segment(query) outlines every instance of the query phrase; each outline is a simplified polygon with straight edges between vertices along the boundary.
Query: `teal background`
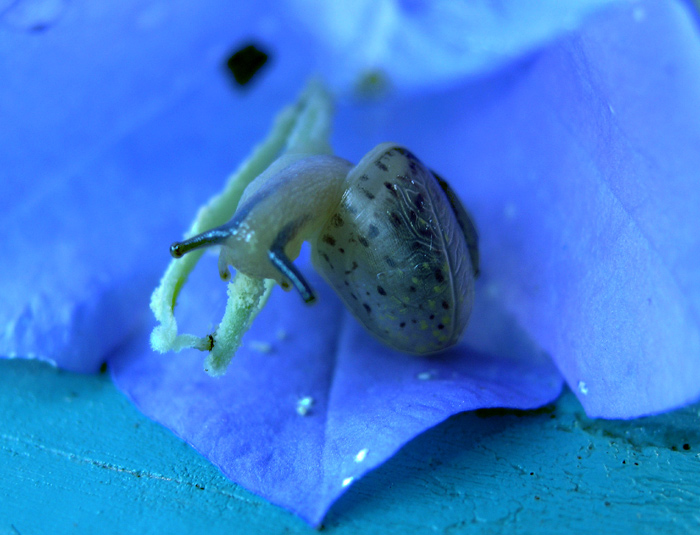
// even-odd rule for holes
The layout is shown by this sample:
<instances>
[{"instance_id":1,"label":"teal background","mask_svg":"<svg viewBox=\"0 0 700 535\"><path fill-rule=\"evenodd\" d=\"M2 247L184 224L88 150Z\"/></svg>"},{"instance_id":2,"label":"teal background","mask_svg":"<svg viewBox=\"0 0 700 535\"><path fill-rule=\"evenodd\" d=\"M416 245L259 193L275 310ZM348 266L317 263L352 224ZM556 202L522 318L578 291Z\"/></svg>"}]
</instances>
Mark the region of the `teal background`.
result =
<instances>
[{"instance_id":1,"label":"teal background","mask_svg":"<svg viewBox=\"0 0 700 535\"><path fill-rule=\"evenodd\" d=\"M660 416L628 421L593 421L585 417L575 397L567 391L555 405L529 412L492 410L459 414L409 443L390 461L355 484L332 508L322 527L324 533L655 533L700 533L700 404ZM178 534L183 533L315 533L303 521L227 480L205 459L158 424L149 421L113 386L108 373L92 376L72 374L35 361L0 360L0 535L46 533Z\"/></svg>"}]
</instances>

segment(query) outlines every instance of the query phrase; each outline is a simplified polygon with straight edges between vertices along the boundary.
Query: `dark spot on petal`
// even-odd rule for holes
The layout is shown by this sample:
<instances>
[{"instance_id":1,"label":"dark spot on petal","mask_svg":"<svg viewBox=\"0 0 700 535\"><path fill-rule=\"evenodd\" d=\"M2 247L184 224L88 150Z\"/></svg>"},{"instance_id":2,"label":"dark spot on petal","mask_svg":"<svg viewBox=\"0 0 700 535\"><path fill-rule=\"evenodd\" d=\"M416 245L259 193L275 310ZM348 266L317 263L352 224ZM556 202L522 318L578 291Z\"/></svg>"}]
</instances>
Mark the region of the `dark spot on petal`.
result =
<instances>
[{"instance_id":1,"label":"dark spot on petal","mask_svg":"<svg viewBox=\"0 0 700 535\"><path fill-rule=\"evenodd\" d=\"M344 280L344 284L349 287L349 282L346 280Z\"/></svg>"},{"instance_id":2,"label":"dark spot on petal","mask_svg":"<svg viewBox=\"0 0 700 535\"><path fill-rule=\"evenodd\" d=\"M367 198L371 200L375 198L375 195L366 189L364 188L360 188L363 193Z\"/></svg>"},{"instance_id":3,"label":"dark spot on petal","mask_svg":"<svg viewBox=\"0 0 700 535\"><path fill-rule=\"evenodd\" d=\"M434 313L433 315L432 313L429 317L430 320L433 320L435 317Z\"/></svg>"},{"instance_id":4,"label":"dark spot on petal","mask_svg":"<svg viewBox=\"0 0 700 535\"><path fill-rule=\"evenodd\" d=\"M682 448L687 451L691 449L690 444L686 443L684 444L683 444Z\"/></svg>"},{"instance_id":5,"label":"dark spot on petal","mask_svg":"<svg viewBox=\"0 0 700 535\"><path fill-rule=\"evenodd\" d=\"M381 286L377 286L377 291L380 295L385 296L387 295L385 289Z\"/></svg>"},{"instance_id":6,"label":"dark spot on petal","mask_svg":"<svg viewBox=\"0 0 700 535\"><path fill-rule=\"evenodd\" d=\"M340 248L337 250L341 253L345 253L345 252L344 248Z\"/></svg>"},{"instance_id":7,"label":"dark spot on petal","mask_svg":"<svg viewBox=\"0 0 700 535\"><path fill-rule=\"evenodd\" d=\"M331 220L332 224L336 227L340 227L344 225L344 221L340 215L336 213L336 214L333 215Z\"/></svg>"},{"instance_id":8,"label":"dark spot on petal","mask_svg":"<svg viewBox=\"0 0 700 535\"><path fill-rule=\"evenodd\" d=\"M445 326L442 324L438 324L437 328L440 330L444 329Z\"/></svg>"},{"instance_id":9,"label":"dark spot on petal","mask_svg":"<svg viewBox=\"0 0 700 535\"><path fill-rule=\"evenodd\" d=\"M374 225L370 225L369 228L368 237L371 239L376 238L379 234L379 229Z\"/></svg>"},{"instance_id":10,"label":"dark spot on petal","mask_svg":"<svg viewBox=\"0 0 700 535\"><path fill-rule=\"evenodd\" d=\"M440 283L444 281L444 276L441 270L439 269L438 268L435 272L435 279Z\"/></svg>"},{"instance_id":11,"label":"dark spot on petal","mask_svg":"<svg viewBox=\"0 0 700 535\"><path fill-rule=\"evenodd\" d=\"M406 324L405 322L401 322L399 326L401 327L399 328L403 328L407 325Z\"/></svg>"},{"instance_id":12,"label":"dark spot on petal","mask_svg":"<svg viewBox=\"0 0 700 535\"><path fill-rule=\"evenodd\" d=\"M358 300L357 296L352 292L350 294L353 299Z\"/></svg>"},{"instance_id":13,"label":"dark spot on petal","mask_svg":"<svg viewBox=\"0 0 700 535\"><path fill-rule=\"evenodd\" d=\"M409 217L412 224L415 224L417 221L417 215L415 211L411 210L410 209Z\"/></svg>"},{"instance_id":14,"label":"dark spot on petal","mask_svg":"<svg viewBox=\"0 0 700 535\"><path fill-rule=\"evenodd\" d=\"M381 170L385 172L388 171L388 167L383 163L379 160L376 160L375 163L376 166Z\"/></svg>"},{"instance_id":15,"label":"dark spot on petal","mask_svg":"<svg viewBox=\"0 0 700 535\"><path fill-rule=\"evenodd\" d=\"M443 300L442 303L442 307L447 310L448 309L450 308L448 302Z\"/></svg>"},{"instance_id":16,"label":"dark spot on petal","mask_svg":"<svg viewBox=\"0 0 700 535\"><path fill-rule=\"evenodd\" d=\"M361 236L358 236L358 240L363 246L367 247L369 246L369 242L368 241L365 237Z\"/></svg>"},{"instance_id":17,"label":"dark spot on petal","mask_svg":"<svg viewBox=\"0 0 700 535\"><path fill-rule=\"evenodd\" d=\"M330 263L330 261L329 257L326 253L322 253L322 256L326 262Z\"/></svg>"},{"instance_id":18,"label":"dark spot on petal","mask_svg":"<svg viewBox=\"0 0 700 535\"><path fill-rule=\"evenodd\" d=\"M396 266L396 262L388 256L387 255L384 259L386 264L391 268L395 268Z\"/></svg>"},{"instance_id":19,"label":"dark spot on petal","mask_svg":"<svg viewBox=\"0 0 700 535\"><path fill-rule=\"evenodd\" d=\"M359 179L362 181L368 181L369 179L368 175L366 174L362 174Z\"/></svg>"},{"instance_id":20,"label":"dark spot on petal","mask_svg":"<svg viewBox=\"0 0 700 535\"><path fill-rule=\"evenodd\" d=\"M246 85L263 66L267 61L268 55L253 44L241 48L231 55L226 64L238 85L242 86Z\"/></svg>"},{"instance_id":21,"label":"dark spot on petal","mask_svg":"<svg viewBox=\"0 0 700 535\"><path fill-rule=\"evenodd\" d=\"M417 324L417 320L415 319L411 319L411 321L413 324Z\"/></svg>"},{"instance_id":22,"label":"dark spot on petal","mask_svg":"<svg viewBox=\"0 0 700 535\"><path fill-rule=\"evenodd\" d=\"M416 287L414 286L410 286L409 289L410 292L416 292Z\"/></svg>"},{"instance_id":23,"label":"dark spot on petal","mask_svg":"<svg viewBox=\"0 0 700 535\"><path fill-rule=\"evenodd\" d=\"M396 187L395 185L394 185L389 182L385 182L384 184L385 186L393 196L397 196Z\"/></svg>"},{"instance_id":24,"label":"dark spot on petal","mask_svg":"<svg viewBox=\"0 0 700 535\"><path fill-rule=\"evenodd\" d=\"M335 238L327 234L322 236L322 241L327 244L331 246L334 246L336 242Z\"/></svg>"},{"instance_id":25,"label":"dark spot on petal","mask_svg":"<svg viewBox=\"0 0 700 535\"><path fill-rule=\"evenodd\" d=\"M399 215L395 212L391 212L389 215L391 223L396 227L400 227L404 225L403 220L400 215Z\"/></svg>"},{"instance_id":26,"label":"dark spot on petal","mask_svg":"<svg viewBox=\"0 0 700 535\"><path fill-rule=\"evenodd\" d=\"M371 312L371 308L367 303L363 303L363 306L368 314L372 313Z\"/></svg>"}]
</instances>

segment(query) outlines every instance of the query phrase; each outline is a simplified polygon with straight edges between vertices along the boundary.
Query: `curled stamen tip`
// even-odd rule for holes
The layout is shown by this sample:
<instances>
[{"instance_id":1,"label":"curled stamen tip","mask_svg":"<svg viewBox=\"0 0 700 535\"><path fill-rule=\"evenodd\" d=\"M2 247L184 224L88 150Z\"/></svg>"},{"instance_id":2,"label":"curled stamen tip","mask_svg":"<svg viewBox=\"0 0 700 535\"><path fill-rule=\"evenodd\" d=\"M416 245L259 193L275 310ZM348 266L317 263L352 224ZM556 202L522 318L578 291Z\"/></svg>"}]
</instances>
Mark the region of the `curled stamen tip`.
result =
<instances>
[{"instance_id":1,"label":"curled stamen tip","mask_svg":"<svg viewBox=\"0 0 700 535\"><path fill-rule=\"evenodd\" d=\"M170 247L170 252L171 256L175 258L179 258L183 256L186 252L182 250L182 243L180 242L174 242Z\"/></svg>"}]
</instances>

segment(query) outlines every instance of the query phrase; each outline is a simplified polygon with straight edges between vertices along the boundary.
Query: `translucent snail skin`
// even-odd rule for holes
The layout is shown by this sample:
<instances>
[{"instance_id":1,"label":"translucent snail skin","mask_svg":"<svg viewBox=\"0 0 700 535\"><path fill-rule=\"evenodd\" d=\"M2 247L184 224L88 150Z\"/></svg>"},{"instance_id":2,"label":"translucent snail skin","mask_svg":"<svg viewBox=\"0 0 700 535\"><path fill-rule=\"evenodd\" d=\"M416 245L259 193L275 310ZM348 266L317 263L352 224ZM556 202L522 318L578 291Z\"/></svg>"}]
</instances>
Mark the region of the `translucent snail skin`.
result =
<instances>
[{"instance_id":1,"label":"translucent snail skin","mask_svg":"<svg viewBox=\"0 0 700 535\"><path fill-rule=\"evenodd\" d=\"M170 246L171 255L177 259L196 248L220 245L219 272L224 281L230 278L229 265L251 278L274 280L285 289L295 288L308 304L315 300L314 291L294 264L303 241L311 243L312 263L365 328L389 347L409 353L424 354L443 350L455 344L467 325L474 300L474 282L479 270L478 239L473 221L447 183L425 166L407 149L392 143L383 143L374 148L355 166L340 157L325 155L283 155L247 186L236 211L229 222Z\"/></svg>"}]
</instances>

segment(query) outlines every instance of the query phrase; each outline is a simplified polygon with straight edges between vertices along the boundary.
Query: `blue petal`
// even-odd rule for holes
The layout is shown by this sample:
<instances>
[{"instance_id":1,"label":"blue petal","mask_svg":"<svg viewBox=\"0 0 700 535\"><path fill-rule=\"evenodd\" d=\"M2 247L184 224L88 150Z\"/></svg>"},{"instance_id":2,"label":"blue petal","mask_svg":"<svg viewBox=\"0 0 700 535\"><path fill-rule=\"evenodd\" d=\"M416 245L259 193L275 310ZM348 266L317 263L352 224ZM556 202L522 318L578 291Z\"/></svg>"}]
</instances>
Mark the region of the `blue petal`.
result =
<instances>
[{"instance_id":1,"label":"blue petal","mask_svg":"<svg viewBox=\"0 0 700 535\"><path fill-rule=\"evenodd\" d=\"M464 341L450 352L434 358L413 357L390 351L368 336L321 279L305 268L320 297L317 306L304 306L298 295L275 290L266 308L261 312L225 376L213 379L201 370L202 354L194 351L164 356L151 352L146 332L109 359L115 382L147 416L165 424L218 466L230 478L262 496L297 513L312 524L318 524L331 504L357 479L386 460L413 437L458 412L487 407L535 408L555 400L561 390L562 379L548 357L536 349L488 292L480 292L476 305L479 312ZM203 328L221 309L226 286L218 279L215 257L204 258L180 297L178 309L184 329ZM304 398L314 400L306 416L297 413L297 402Z\"/></svg>"},{"instance_id":2,"label":"blue petal","mask_svg":"<svg viewBox=\"0 0 700 535\"><path fill-rule=\"evenodd\" d=\"M54 11L41 10L42 2L17 2L2 15L0 30L0 74L0 239L5 254L0 266L0 325L0 355L45 359L72 371L95 372L107 355L148 316L148 297L168 261L167 245L181 236L199 205L218 189L222 181L265 130L276 109L301 85L301 81L285 96L262 91L245 101L240 96L232 108L232 91L221 65L236 39L260 17L253 5L230 6L225 2L204 11L198 7L151 5L133 0L128 2L72 3ZM291 61L270 85L275 88L304 76L288 72L297 66ZM42 18L42 33L32 33L34 17Z\"/></svg>"},{"instance_id":3,"label":"blue petal","mask_svg":"<svg viewBox=\"0 0 700 535\"><path fill-rule=\"evenodd\" d=\"M483 271L493 281L491 288L539 345L551 354L590 416L628 418L673 409L700 397L700 234L696 215L700 206L700 42L697 25L682 4L649 2L633 4L587 26L580 34L499 75L452 92L416 101L403 98L359 118L344 112L337 128L347 137L339 138L339 153L354 154L361 150L347 140L359 138L362 131L371 131L375 141L393 139L408 146L451 183L474 214L481 236Z\"/></svg>"},{"instance_id":4,"label":"blue petal","mask_svg":"<svg viewBox=\"0 0 700 535\"><path fill-rule=\"evenodd\" d=\"M348 0L337 2L289 0L303 26L319 43L315 56L317 69L336 86L343 89L366 85L387 83L401 89L432 89L452 85L464 79L490 73L520 59L568 32L576 29L593 14L621 1L617 0L533 0L456 2L452 0Z\"/></svg>"}]
</instances>

